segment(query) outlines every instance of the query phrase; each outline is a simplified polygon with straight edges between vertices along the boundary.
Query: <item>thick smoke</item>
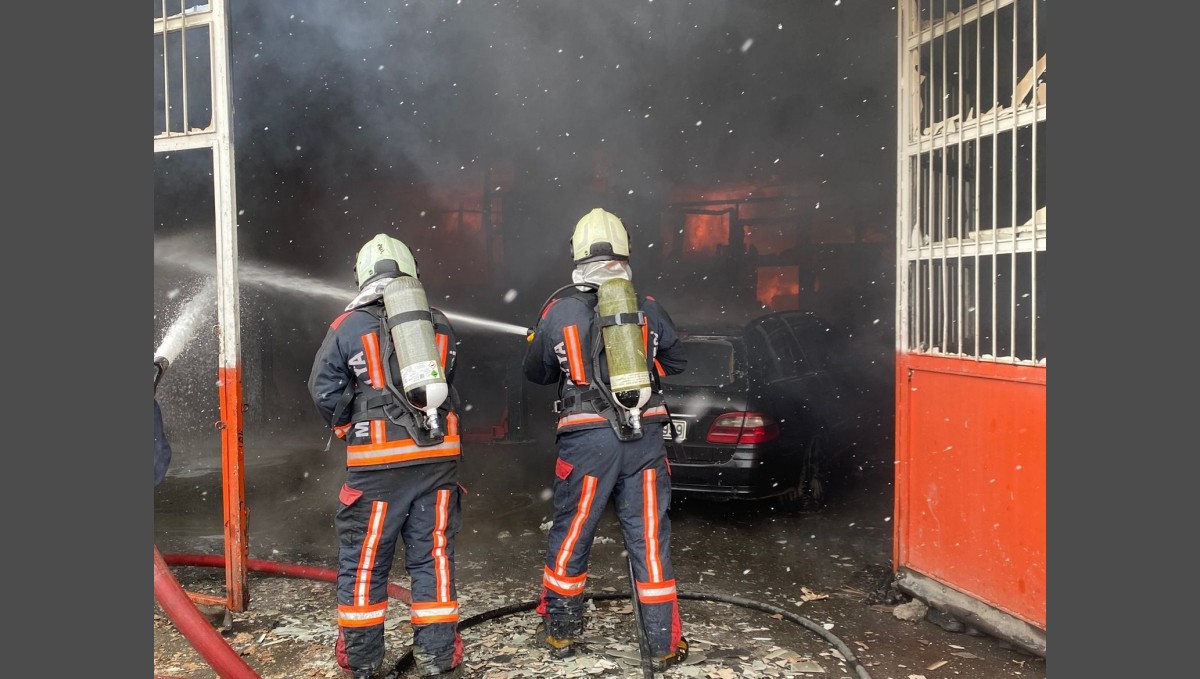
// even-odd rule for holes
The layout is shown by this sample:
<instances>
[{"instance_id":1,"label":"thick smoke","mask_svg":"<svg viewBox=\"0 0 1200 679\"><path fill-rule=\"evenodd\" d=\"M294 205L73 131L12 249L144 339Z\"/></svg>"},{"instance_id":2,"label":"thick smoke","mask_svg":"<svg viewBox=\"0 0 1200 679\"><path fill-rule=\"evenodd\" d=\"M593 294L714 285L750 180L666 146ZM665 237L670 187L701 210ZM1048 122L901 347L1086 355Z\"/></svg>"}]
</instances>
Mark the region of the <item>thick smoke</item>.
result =
<instances>
[{"instance_id":1,"label":"thick smoke","mask_svg":"<svg viewBox=\"0 0 1200 679\"><path fill-rule=\"evenodd\" d=\"M599 153L609 161L614 183L652 194L678 182L765 180L772 176L855 175L840 166L850 159L858 169L889 156L864 147L863 129L883 128L882 140L893 136L888 111L894 79L893 13L872 3L689 1L573 3L556 2L376 4L310 0L288 3L249 3L234 6L235 87L240 140L253 144L263 167L301 171L318 188L351 185L370 173L401 172L415 181L449 182L486 163L512 162L522 179L566 186L592 179Z\"/></svg>"},{"instance_id":2,"label":"thick smoke","mask_svg":"<svg viewBox=\"0 0 1200 679\"><path fill-rule=\"evenodd\" d=\"M823 1L650 0L385 3L299 0L230 4L239 242L243 262L282 267L336 286L350 285L355 250L374 233L388 232L413 245L431 301L452 310L521 325L531 325L546 294L569 280L568 240L573 223L591 207L605 207L623 218L635 242L633 265L639 291L657 296L680 323L739 322L763 309L734 294L739 282L722 280L710 270L688 269L664 252L664 209L684 187L697 197L725 189L775 186L804 197L805 223L863 223L891 237L895 195L895 13L889 4L863 0ZM249 287L243 289L243 353L266 373L257 389L272 411L312 418L302 386L314 351L339 304L329 300L297 305L292 298ZM194 151L156 159L156 238L211 226L212 204L207 157ZM836 303L854 323L884 319L859 336L879 337L870 351L891 352L891 256L865 263L859 279L877 282L878 296L854 289ZM491 197L496 238L490 253L472 253L443 192L469 196L477 213L484 193ZM519 357L521 345L462 328L467 368ZM489 384L507 368L493 365Z\"/></svg>"}]
</instances>

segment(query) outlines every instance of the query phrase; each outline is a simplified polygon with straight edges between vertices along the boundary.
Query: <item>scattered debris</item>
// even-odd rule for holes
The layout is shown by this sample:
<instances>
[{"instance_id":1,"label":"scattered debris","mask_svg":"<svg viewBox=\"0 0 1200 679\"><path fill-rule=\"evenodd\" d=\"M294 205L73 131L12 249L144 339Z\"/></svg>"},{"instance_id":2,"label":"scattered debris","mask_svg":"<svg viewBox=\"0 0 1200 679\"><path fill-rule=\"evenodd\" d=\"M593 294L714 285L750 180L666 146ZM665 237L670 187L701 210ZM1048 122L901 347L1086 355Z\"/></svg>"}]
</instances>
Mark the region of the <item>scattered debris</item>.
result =
<instances>
[{"instance_id":1,"label":"scattered debris","mask_svg":"<svg viewBox=\"0 0 1200 679\"><path fill-rule=\"evenodd\" d=\"M801 589L802 593L800 598L805 602L825 599L829 598L827 594L819 594L814 592L808 588L802 586Z\"/></svg>"},{"instance_id":2,"label":"scattered debris","mask_svg":"<svg viewBox=\"0 0 1200 679\"><path fill-rule=\"evenodd\" d=\"M891 613L898 619L913 622L922 620L925 616L928 610L928 606L917 598L909 602L895 606Z\"/></svg>"},{"instance_id":3,"label":"scattered debris","mask_svg":"<svg viewBox=\"0 0 1200 679\"><path fill-rule=\"evenodd\" d=\"M932 671L937 669L947 664L949 662L945 660L940 660L933 663L926 667L927 670Z\"/></svg>"},{"instance_id":4,"label":"scattered debris","mask_svg":"<svg viewBox=\"0 0 1200 679\"><path fill-rule=\"evenodd\" d=\"M788 669L795 672L815 674L824 674L825 672L824 668L816 662L810 660L806 660L801 662L791 664Z\"/></svg>"}]
</instances>

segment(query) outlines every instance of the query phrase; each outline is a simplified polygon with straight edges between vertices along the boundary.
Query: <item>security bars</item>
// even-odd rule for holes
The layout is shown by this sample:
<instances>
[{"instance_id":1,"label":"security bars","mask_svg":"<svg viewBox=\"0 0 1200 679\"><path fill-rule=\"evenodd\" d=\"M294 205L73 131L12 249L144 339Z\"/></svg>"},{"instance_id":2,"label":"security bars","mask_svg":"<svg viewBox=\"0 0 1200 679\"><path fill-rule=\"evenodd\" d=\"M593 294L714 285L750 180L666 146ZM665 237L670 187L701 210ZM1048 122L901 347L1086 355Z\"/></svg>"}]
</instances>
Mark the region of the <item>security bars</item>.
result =
<instances>
[{"instance_id":1,"label":"security bars","mask_svg":"<svg viewBox=\"0 0 1200 679\"><path fill-rule=\"evenodd\" d=\"M1046 365L1045 340L1038 332L1045 301L1045 285L1037 276L1045 268L1046 236L1045 151L1046 115L1045 43L1042 22L1046 0L903 0L898 7L901 36L898 58L898 271L897 341L900 352L956 356L985 361Z\"/></svg>"}]
</instances>

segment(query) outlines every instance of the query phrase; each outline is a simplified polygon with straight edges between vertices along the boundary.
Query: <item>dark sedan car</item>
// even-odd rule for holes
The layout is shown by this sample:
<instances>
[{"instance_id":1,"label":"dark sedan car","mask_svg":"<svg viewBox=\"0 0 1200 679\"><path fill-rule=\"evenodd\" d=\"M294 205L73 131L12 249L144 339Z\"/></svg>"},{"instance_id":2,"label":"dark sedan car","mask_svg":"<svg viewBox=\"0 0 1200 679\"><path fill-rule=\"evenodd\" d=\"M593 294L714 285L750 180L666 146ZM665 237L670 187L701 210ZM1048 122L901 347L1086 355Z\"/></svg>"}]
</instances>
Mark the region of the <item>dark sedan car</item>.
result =
<instances>
[{"instance_id":1,"label":"dark sedan car","mask_svg":"<svg viewBox=\"0 0 1200 679\"><path fill-rule=\"evenodd\" d=\"M684 495L748 499L777 498L786 509L818 510L826 499L829 474L840 454L853 445L866 428L878 431L882 400L893 396L882 384L869 385L860 366L839 355L845 345L840 334L812 312L774 312L738 328L717 330L683 329L689 366L683 374L663 378L663 388L679 442L667 444L674 490Z\"/></svg>"}]
</instances>

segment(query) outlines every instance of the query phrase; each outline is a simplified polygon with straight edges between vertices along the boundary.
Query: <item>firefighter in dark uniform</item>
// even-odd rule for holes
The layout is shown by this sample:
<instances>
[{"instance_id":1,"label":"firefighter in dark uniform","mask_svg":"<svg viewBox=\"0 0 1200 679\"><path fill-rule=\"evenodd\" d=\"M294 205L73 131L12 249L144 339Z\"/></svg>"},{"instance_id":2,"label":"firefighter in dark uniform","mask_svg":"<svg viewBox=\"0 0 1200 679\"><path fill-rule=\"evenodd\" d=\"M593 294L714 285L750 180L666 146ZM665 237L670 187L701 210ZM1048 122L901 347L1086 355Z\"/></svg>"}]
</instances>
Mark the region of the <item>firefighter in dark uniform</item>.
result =
<instances>
[{"instance_id":1,"label":"firefighter in dark uniform","mask_svg":"<svg viewBox=\"0 0 1200 679\"><path fill-rule=\"evenodd\" d=\"M154 485L158 486L164 479L169 468L173 453L166 433L161 408L156 395L158 385L170 362L165 357L157 356L154 359L154 368L155 372L153 384L154 392L153 402L154 418Z\"/></svg>"},{"instance_id":2,"label":"firefighter in dark uniform","mask_svg":"<svg viewBox=\"0 0 1200 679\"><path fill-rule=\"evenodd\" d=\"M688 645L682 634L670 548L670 487L663 428L670 420L660 394L653 394L641 413L643 435L635 440L621 440L613 423L615 407L603 398L596 381L608 379L596 327L597 286L611 278L631 279L629 237L617 216L597 208L578 221L571 242L574 263L573 280L575 293L549 301L530 337L522 368L527 379L542 386L559 382L557 436L558 456L553 489L554 515L548 538L538 613L543 617L534 636L557 659L573 654L572 642L583 633L584 591L593 536L609 498L613 497L636 582L637 596L655 670L661 671L685 659ZM649 371L660 375L681 373L686 366L682 343L670 318L659 303L647 295L639 304L645 319L641 334Z\"/></svg>"},{"instance_id":3,"label":"firefighter in dark uniform","mask_svg":"<svg viewBox=\"0 0 1200 679\"><path fill-rule=\"evenodd\" d=\"M461 677L463 646L457 627L459 616L455 577L455 538L461 524L459 474L460 442L456 417L449 398L437 410L443 434L431 439L422 426L421 414L385 388L389 376L399 376L399 367L389 342L382 291L397 276L419 277L413 254L401 241L379 233L359 251L354 271L361 292L332 323L314 361L308 384L314 402L335 434L346 441L347 473L334 523L339 539L337 590L339 634L336 649L338 664L356 679L374 676L382 668L388 581L398 540L403 537L404 563L411 578L413 653L420 676ZM445 315L431 307L427 317L433 323L440 364L448 384L455 373L455 336Z\"/></svg>"}]
</instances>

